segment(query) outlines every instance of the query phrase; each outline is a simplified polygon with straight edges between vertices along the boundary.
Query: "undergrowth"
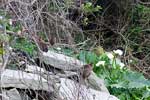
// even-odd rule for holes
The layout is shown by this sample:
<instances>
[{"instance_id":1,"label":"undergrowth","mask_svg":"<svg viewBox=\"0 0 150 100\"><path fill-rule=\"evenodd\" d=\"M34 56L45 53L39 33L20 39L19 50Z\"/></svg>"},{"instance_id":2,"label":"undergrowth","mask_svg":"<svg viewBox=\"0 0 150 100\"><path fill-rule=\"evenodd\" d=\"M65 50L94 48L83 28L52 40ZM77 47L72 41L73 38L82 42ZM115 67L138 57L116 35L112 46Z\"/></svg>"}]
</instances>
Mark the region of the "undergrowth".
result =
<instances>
[{"instance_id":1,"label":"undergrowth","mask_svg":"<svg viewBox=\"0 0 150 100\"><path fill-rule=\"evenodd\" d=\"M83 46L84 44L83 50L76 54L75 54L73 50L69 49L65 49L61 48L62 52L63 52L67 55L71 56L75 56L82 61L93 64L93 70L97 75L99 77L103 79L111 94L115 95L116 96L121 100L150 100L150 80L146 79L143 75L143 74L129 69L130 62L124 64L121 60L120 58L121 54L118 53L118 55L115 51L107 52L103 51L100 53L96 54L93 52L87 51L86 52L84 47L89 47L102 44L105 48L108 47L112 48L115 47L124 46L121 48L127 47L125 51L126 51L126 54L124 58L123 56L124 61L129 60L133 60L129 58L137 57L137 64L136 67L138 65L143 68L142 72L144 72L143 70L149 70L150 44L149 37L150 39L149 32L150 34L149 25L150 21L149 17L150 9L147 7L143 5L136 5L132 13L130 12L128 17L131 17L130 22L127 26L128 27L125 32L121 33L120 33L125 39L125 41L121 38L116 37L117 32L112 33L113 28L110 28L111 31L106 34L108 30L106 31L93 32L93 33L84 32L83 36L84 34L85 39L89 39L90 45L84 41ZM30 34L24 34L25 37L18 38L17 36L12 36L14 35L7 36L1 33L0 34L0 44L4 42L8 42L9 40L10 46L11 46L16 49L21 49L21 50L26 52L30 55L32 56L37 49L37 48L34 42L29 38ZM12 23L9 17L10 16L4 16L5 14L0 12L0 29L5 30L9 32L15 32L18 36L20 33L21 29L21 25L17 22L15 26L11 25ZM87 4L82 5L82 9L84 16L84 18L80 21L83 25L87 26L91 23L93 23L87 15L89 14L93 14L93 12L99 13L97 12L102 9L104 9L99 6L94 7L91 3L87 3ZM48 7L48 10L54 12L60 10L60 14L63 9L67 9L69 6L60 5L63 7L61 8L58 6L54 8L53 6L56 6L52 3L50 3ZM71 31L66 29L71 28L70 27L63 23L62 25L58 22L56 23L63 27L62 28L64 33L68 33L73 32ZM102 26L100 28L104 27L107 28L107 24L106 27L104 22L104 24L98 23L102 21L97 21L94 17L94 21L96 20L97 24L99 24ZM3 47L1 44L0 47L0 55L4 53ZM57 30L61 27L55 27L48 26L47 30L53 28ZM40 30L45 34L52 30L45 31L45 33L43 32L44 28ZM95 17L105 17L99 14ZM57 50L58 53L59 52L59 48L57 48L53 50ZM107 40L108 41L110 45L106 45ZM94 31L99 30L94 27ZM55 23L55 20L50 22ZM80 44L81 41L76 41ZM61 34L62 30L61 30L59 34L63 35ZM75 40L79 40L79 36L78 39L73 39ZM64 10L63 13L67 13ZM66 21L65 16L64 19L62 19ZM128 56L130 57L126 59L125 57L129 57ZM35 27L35 28L39 25L36 25ZM116 40L118 42L115 44ZM61 19L60 23L63 20ZM67 31L64 32L64 30L67 30ZM67 26L67 28L63 26ZM46 22L48 22L47 19ZM147 67L147 69L144 68ZM71 27L72 30L72 25Z\"/></svg>"},{"instance_id":2,"label":"undergrowth","mask_svg":"<svg viewBox=\"0 0 150 100\"><path fill-rule=\"evenodd\" d=\"M135 71L132 71L126 67L129 65L124 65L118 57L120 55L117 55L113 52L106 52L101 55L98 55L98 57L95 53L86 51L81 51L79 55L78 56L79 59L88 63L92 63L94 67L93 69L96 74L101 78L104 79L105 83L109 90L111 94L115 95L116 96L121 100L150 100L150 81L144 78L143 74Z\"/></svg>"}]
</instances>

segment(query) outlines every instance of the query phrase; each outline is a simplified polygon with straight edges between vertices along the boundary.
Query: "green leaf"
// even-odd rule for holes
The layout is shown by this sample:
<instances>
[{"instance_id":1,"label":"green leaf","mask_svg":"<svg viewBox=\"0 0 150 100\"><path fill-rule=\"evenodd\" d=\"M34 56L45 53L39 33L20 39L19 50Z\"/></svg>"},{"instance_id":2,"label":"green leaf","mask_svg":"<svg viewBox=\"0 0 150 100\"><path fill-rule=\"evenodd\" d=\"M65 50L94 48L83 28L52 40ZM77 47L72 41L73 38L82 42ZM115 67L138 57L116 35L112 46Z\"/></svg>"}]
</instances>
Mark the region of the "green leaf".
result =
<instances>
[{"instance_id":1,"label":"green leaf","mask_svg":"<svg viewBox=\"0 0 150 100\"><path fill-rule=\"evenodd\" d=\"M129 71L124 75L124 79L128 81L129 82L128 87L129 88L142 88L148 86L150 86L150 81L144 78L144 77L141 73Z\"/></svg>"},{"instance_id":2,"label":"green leaf","mask_svg":"<svg viewBox=\"0 0 150 100\"><path fill-rule=\"evenodd\" d=\"M0 42L9 42L9 35L1 33L0 34Z\"/></svg>"},{"instance_id":3,"label":"green leaf","mask_svg":"<svg viewBox=\"0 0 150 100\"><path fill-rule=\"evenodd\" d=\"M86 62L86 52L85 51L81 51L79 54L78 59L84 62Z\"/></svg>"},{"instance_id":4,"label":"green leaf","mask_svg":"<svg viewBox=\"0 0 150 100\"><path fill-rule=\"evenodd\" d=\"M0 47L0 55L4 54L4 52L3 48Z\"/></svg>"},{"instance_id":5,"label":"green leaf","mask_svg":"<svg viewBox=\"0 0 150 100\"><path fill-rule=\"evenodd\" d=\"M121 81L116 84L109 85L112 87L119 88L127 88L128 86L128 82L126 81Z\"/></svg>"},{"instance_id":6,"label":"green leaf","mask_svg":"<svg viewBox=\"0 0 150 100\"><path fill-rule=\"evenodd\" d=\"M28 53L28 54L33 56L33 53L35 53L36 45L32 43L32 42L27 39L23 38L17 38L16 40L16 44L11 46L17 49L19 49Z\"/></svg>"}]
</instances>

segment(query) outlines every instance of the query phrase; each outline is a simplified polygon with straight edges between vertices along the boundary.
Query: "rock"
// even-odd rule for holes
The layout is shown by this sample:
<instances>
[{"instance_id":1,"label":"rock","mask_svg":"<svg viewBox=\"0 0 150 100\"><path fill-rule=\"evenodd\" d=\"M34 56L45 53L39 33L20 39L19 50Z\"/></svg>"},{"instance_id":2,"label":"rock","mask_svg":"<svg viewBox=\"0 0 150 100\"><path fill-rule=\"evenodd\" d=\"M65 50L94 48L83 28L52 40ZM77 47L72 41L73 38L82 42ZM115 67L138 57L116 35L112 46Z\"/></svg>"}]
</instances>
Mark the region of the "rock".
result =
<instances>
[{"instance_id":1,"label":"rock","mask_svg":"<svg viewBox=\"0 0 150 100\"><path fill-rule=\"evenodd\" d=\"M47 80L36 74L31 73L27 73L19 70L11 70L7 69L3 71L2 76L2 82L0 83L1 87L5 88L12 87L23 89L27 89L38 90L53 91L53 90L52 86L49 86Z\"/></svg>"},{"instance_id":2,"label":"rock","mask_svg":"<svg viewBox=\"0 0 150 100\"><path fill-rule=\"evenodd\" d=\"M33 100L27 95L26 90L23 91L19 91L20 97L21 95L21 100ZM29 91L30 91L30 90L29 89Z\"/></svg>"},{"instance_id":3,"label":"rock","mask_svg":"<svg viewBox=\"0 0 150 100\"><path fill-rule=\"evenodd\" d=\"M33 73L45 73L44 69L34 65L28 65L27 63L25 70L25 71Z\"/></svg>"},{"instance_id":4,"label":"rock","mask_svg":"<svg viewBox=\"0 0 150 100\"><path fill-rule=\"evenodd\" d=\"M65 55L56 53L52 51L48 51L47 53L45 52L41 53L40 58L41 61L45 62L45 63L50 65L56 68L64 70L75 70L80 69L84 65L86 64L74 58L66 56Z\"/></svg>"},{"instance_id":5,"label":"rock","mask_svg":"<svg viewBox=\"0 0 150 100\"><path fill-rule=\"evenodd\" d=\"M98 91L91 88L88 88L85 86L75 82L76 81L68 80L70 79L61 78L61 86L59 92L60 95L63 100L119 100L118 98L114 96L109 94L109 93Z\"/></svg>"},{"instance_id":6,"label":"rock","mask_svg":"<svg viewBox=\"0 0 150 100\"><path fill-rule=\"evenodd\" d=\"M14 88L12 89L6 91L6 90L3 91L3 95L6 95L2 97L4 98L1 100L22 100L20 95L18 91L16 91L18 90ZM7 98L6 99L6 97L7 97Z\"/></svg>"},{"instance_id":7,"label":"rock","mask_svg":"<svg viewBox=\"0 0 150 100\"><path fill-rule=\"evenodd\" d=\"M0 92L0 99L5 100L9 100L9 98L10 97L6 96L6 92L4 91L2 91L2 95Z\"/></svg>"},{"instance_id":8,"label":"rock","mask_svg":"<svg viewBox=\"0 0 150 100\"><path fill-rule=\"evenodd\" d=\"M35 74L37 74L43 77L44 79L49 80L53 80L53 82L60 83L60 79L59 79L62 74L59 75L59 72L58 75L55 75L54 73L44 70L44 69L34 65L26 65L26 67L25 71L28 72Z\"/></svg>"},{"instance_id":9,"label":"rock","mask_svg":"<svg viewBox=\"0 0 150 100\"><path fill-rule=\"evenodd\" d=\"M78 73L76 72L68 71L64 71L65 74L58 73L57 75L61 78L66 78L74 76L78 76Z\"/></svg>"},{"instance_id":10,"label":"rock","mask_svg":"<svg viewBox=\"0 0 150 100\"><path fill-rule=\"evenodd\" d=\"M100 79L93 71L90 76L88 78L88 83L90 87L96 90L97 90L108 93L109 95L109 92L104 83L104 80Z\"/></svg>"},{"instance_id":11,"label":"rock","mask_svg":"<svg viewBox=\"0 0 150 100\"><path fill-rule=\"evenodd\" d=\"M43 78L47 80L47 79L49 80L53 80L53 82L56 82L52 84L59 83L60 83L60 78L66 78L74 76L78 77L78 73L77 72L67 71L63 71L66 73L64 74L59 73L55 75L50 72L46 71L44 71L44 69L37 66L31 65L27 65L25 71L30 72L36 74L34 73L39 74L43 77ZM109 92L105 86L104 83L104 81L98 77L97 76L93 71L92 74L88 77L88 81L86 82L88 82L88 86L89 86L94 89L105 92L109 93Z\"/></svg>"}]
</instances>

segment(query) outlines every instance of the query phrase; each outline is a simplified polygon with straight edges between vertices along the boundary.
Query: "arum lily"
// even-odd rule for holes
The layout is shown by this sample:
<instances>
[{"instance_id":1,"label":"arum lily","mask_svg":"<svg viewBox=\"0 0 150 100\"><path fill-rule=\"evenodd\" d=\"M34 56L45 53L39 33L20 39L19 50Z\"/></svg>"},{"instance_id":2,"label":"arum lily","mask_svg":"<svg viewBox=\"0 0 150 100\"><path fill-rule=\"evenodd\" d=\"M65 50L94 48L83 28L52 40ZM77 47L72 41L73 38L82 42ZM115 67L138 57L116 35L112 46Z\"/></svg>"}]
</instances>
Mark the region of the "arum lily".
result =
<instances>
[{"instance_id":1,"label":"arum lily","mask_svg":"<svg viewBox=\"0 0 150 100\"><path fill-rule=\"evenodd\" d=\"M108 52L105 54L109 57L108 58L112 60L114 57L114 55L112 53Z\"/></svg>"},{"instance_id":2,"label":"arum lily","mask_svg":"<svg viewBox=\"0 0 150 100\"><path fill-rule=\"evenodd\" d=\"M119 64L121 69L126 65L123 63L121 63Z\"/></svg>"},{"instance_id":3,"label":"arum lily","mask_svg":"<svg viewBox=\"0 0 150 100\"><path fill-rule=\"evenodd\" d=\"M9 19L9 23L11 26L13 22L12 19Z\"/></svg>"},{"instance_id":4,"label":"arum lily","mask_svg":"<svg viewBox=\"0 0 150 100\"><path fill-rule=\"evenodd\" d=\"M62 49L59 47L55 48L60 51Z\"/></svg>"},{"instance_id":5,"label":"arum lily","mask_svg":"<svg viewBox=\"0 0 150 100\"><path fill-rule=\"evenodd\" d=\"M100 61L95 65L98 66L103 65L104 66L105 65L105 61Z\"/></svg>"},{"instance_id":6,"label":"arum lily","mask_svg":"<svg viewBox=\"0 0 150 100\"><path fill-rule=\"evenodd\" d=\"M114 53L120 55L120 56L123 55L123 51L119 49L115 50L113 50Z\"/></svg>"}]
</instances>

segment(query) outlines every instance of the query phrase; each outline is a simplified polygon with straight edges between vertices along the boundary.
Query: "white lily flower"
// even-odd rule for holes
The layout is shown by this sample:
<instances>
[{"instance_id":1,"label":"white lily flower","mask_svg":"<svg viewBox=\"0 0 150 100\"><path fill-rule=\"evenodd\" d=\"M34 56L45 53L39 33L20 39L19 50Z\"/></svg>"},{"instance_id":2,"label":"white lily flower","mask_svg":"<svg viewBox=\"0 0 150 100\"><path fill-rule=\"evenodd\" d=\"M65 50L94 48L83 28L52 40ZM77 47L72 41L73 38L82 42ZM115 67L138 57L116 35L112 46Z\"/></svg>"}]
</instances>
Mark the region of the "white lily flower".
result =
<instances>
[{"instance_id":1,"label":"white lily flower","mask_svg":"<svg viewBox=\"0 0 150 100\"><path fill-rule=\"evenodd\" d=\"M7 48L11 51L14 49L11 47Z\"/></svg>"},{"instance_id":2,"label":"white lily flower","mask_svg":"<svg viewBox=\"0 0 150 100\"><path fill-rule=\"evenodd\" d=\"M115 56L111 53L109 52L105 54L107 55L109 59L113 59L114 57Z\"/></svg>"},{"instance_id":3,"label":"white lily flower","mask_svg":"<svg viewBox=\"0 0 150 100\"><path fill-rule=\"evenodd\" d=\"M60 51L62 49L59 47L55 48Z\"/></svg>"},{"instance_id":4,"label":"white lily flower","mask_svg":"<svg viewBox=\"0 0 150 100\"><path fill-rule=\"evenodd\" d=\"M118 58L115 59L116 63L117 64L118 64L122 63L120 59Z\"/></svg>"},{"instance_id":5,"label":"white lily flower","mask_svg":"<svg viewBox=\"0 0 150 100\"><path fill-rule=\"evenodd\" d=\"M119 64L121 69L126 65L123 63L121 63Z\"/></svg>"},{"instance_id":6,"label":"white lily flower","mask_svg":"<svg viewBox=\"0 0 150 100\"><path fill-rule=\"evenodd\" d=\"M113 50L114 53L120 55L120 56L123 55L123 51L119 49L115 50Z\"/></svg>"},{"instance_id":7,"label":"white lily flower","mask_svg":"<svg viewBox=\"0 0 150 100\"><path fill-rule=\"evenodd\" d=\"M5 17L1 16L0 15L0 19L3 19Z\"/></svg>"},{"instance_id":8,"label":"white lily flower","mask_svg":"<svg viewBox=\"0 0 150 100\"><path fill-rule=\"evenodd\" d=\"M100 61L95 65L98 66L103 65L104 66L105 65L105 61Z\"/></svg>"},{"instance_id":9,"label":"white lily flower","mask_svg":"<svg viewBox=\"0 0 150 100\"><path fill-rule=\"evenodd\" d=\"M9 19L9 24L12 25L12 19Z\"/></svg>"},{"instance_id":10,"label":"white lily flower","mask_svg":"<svg viewBox=\"0 0 150 100\"><path fill-rule=\"evenodd\" d=\"M132 61L134 60L129 60L130 63L134 62Z\"/></svg>"}]
</instances>

